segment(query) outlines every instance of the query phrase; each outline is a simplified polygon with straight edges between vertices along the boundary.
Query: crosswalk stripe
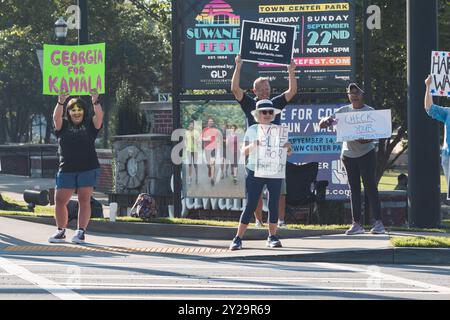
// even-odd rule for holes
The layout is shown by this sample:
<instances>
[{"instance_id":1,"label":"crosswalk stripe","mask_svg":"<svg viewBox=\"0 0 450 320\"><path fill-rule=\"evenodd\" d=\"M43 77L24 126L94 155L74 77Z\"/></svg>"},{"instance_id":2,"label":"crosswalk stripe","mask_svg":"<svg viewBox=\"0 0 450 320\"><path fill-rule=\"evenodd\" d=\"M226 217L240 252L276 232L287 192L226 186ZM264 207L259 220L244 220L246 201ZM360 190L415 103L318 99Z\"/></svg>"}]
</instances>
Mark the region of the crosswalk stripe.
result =
<instances>
[{"instance_id":1,"label":"crosswalk stripe","mask_svg":"<svg viewBox=\"0 0 450 320\"><path fill-rule=\"evenodd\" d=\"M371 275L374 279L378 278L379 279L395 281L395 282L405 284L412 286L416 286L424 289L431 290L437 292L441 294L450 294L450 288L426 283L420 281L407 279L402 277L385 274L381 272L377 272L373 273L373 270L369 268L361 268L350 266L337 264L325 263L314 263L315 265L335 270L343 270L350 271L367 274Z\"/></svg>"},{"instance_id":2,"label":"crosswalk stripe","mask_svg":"<svg viewBox=\"0 0 450 320\"><path fill-rule=\"evenodd\" d=\"M0 267L10 274L18 277L28 282L32 283L36 285L42 289L47 291L53 295L61 299L66 300L85 300L88 299L79 294L53 281L36 274L35 274L24 268L0 256Z\"/></svg>"}]
</instances>

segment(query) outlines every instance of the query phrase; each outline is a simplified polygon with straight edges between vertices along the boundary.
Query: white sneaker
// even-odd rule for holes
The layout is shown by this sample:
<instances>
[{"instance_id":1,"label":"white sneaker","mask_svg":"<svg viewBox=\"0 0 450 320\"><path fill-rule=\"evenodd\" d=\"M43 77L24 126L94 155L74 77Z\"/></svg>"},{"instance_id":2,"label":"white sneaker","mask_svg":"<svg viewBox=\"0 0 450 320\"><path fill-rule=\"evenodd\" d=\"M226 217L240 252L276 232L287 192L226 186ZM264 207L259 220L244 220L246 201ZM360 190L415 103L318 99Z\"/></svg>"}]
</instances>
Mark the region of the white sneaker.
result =
<instances>
[{"instance_id":1,"label":"white sneaker","mask_svg":"<svg viewBox=\"0 0 450 320\"><path fill-rule=\"evenodd\" d=\"M264 224L259 220L256 220L255 225L256 228L264 228Z\"/></svg>"},{"instance_id":2,"label":"white sneaker","mask_svg":"<svg viewBox=\"0 0 450 320\"><path fill-rule=\"evenodd\" d=\"M385 234L385 232L386 232L383 224L381 220L377 220L374 225L372 229L369 231L373 234Z\"/></svg>"},{"instance_id":3,"label":"white sneaker","mask_svg":"<svg viewBox=\"0 0 450 320\"><path fill-rule=\"evenodd\" d=\"M358 223L354 222L350 228L350 229L347 230L345 234L348 235L364 234L365 231L363 227Z\"/></svg>"},{"instance_id":4,"label":"white sneaker","mask_svg":"<svg viewBox=\"0 0 450 320\"><path fill-rule=\"evenodd\" d=\"M286 228L287 226L287 225L284 220L279 220L278 223L278 228Z\"/></svg>"},{"instance_id":5,"label":"white sneaker","mask_svg":"<svg viewBox=\"0 0 450 320\"><path fill-rule=\"evenodd\" d=\"M66 229L63 229L59 230L58 228L58 231L48 239L49 243L64 243L66 239L66 234L65 236Z\"/></svg>"},{"instance_id":6,"label":"white sneaker","mask_svg":"<svg viewBox=\"0 0 450 320\"><path fill-rule=\"evenodd\" d=\"M71 241L74 243L79 244L84 244L85 242L85 231L78 229L76 232L75 236L73 237Z\"/></svg>"}]
</instances>

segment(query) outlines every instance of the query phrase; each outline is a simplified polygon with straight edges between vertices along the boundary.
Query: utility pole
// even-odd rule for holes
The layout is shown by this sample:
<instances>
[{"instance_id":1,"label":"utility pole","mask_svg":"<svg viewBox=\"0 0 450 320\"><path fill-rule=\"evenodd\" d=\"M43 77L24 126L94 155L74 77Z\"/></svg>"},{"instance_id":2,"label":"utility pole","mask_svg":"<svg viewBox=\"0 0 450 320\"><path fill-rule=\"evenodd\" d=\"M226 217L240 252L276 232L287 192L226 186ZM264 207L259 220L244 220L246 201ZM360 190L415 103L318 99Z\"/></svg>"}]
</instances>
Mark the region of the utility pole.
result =
<instances>
[{"instance_id":1,"label":"utility pole","mask_svg":"<svg viewBox=\"0 0 450 320\"><path fill-rule=\"evenodd\" d=\"M408 209L410 226L422 228L434 228L440 225L440 176L439 127L437 122L429 118L424 109L424 100L425 86L424 81L430 72L430 66L431 52L437 49L437 0L407 0L407 23L408 53L407 57L408 67L408 169L409 173L408 188Z\"/></svg>"},{"instance_id":2,"label":"utility pole","mask_svg":"<svg viewBox=\"0 0 450 320\"><path fill-rule=\"evenodd\" d=\"M181 127L180 93L181 89L180 64L181 63L179 47L180 47L180 40L179 7L179 0L172 0L172 98L173 130L175 130ZM181 194L181 186L182 182L181 177L181 165L177 165L173 164L173 195L174 217L180 217L182 209ZM174 141L174 145L178 143L178 141Z\"/></svg>"},{"instance_id":3,"label":"utility pole","mask_svg":"<svg viewBox=\"0 0 450 320\"><path fill-rule=\"evenodd\" d=\"M81 45L88 44L88 5L87 0L78 0L78 5L80 9L80 28L78 31L78 45Z\"/></svg>"}]
</instances>

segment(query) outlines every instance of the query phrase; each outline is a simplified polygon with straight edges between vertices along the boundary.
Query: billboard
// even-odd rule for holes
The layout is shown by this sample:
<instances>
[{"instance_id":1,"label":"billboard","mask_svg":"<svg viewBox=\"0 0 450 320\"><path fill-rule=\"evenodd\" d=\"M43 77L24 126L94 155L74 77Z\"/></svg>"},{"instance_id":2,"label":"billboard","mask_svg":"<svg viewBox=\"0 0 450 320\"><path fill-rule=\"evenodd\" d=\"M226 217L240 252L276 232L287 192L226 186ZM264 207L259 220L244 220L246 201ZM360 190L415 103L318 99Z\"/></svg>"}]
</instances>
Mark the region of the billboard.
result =
<instances>
[{"instance_id":1,"label":"billboard","mask_svg":"<svg viewBox=\"0 0 450 320\"><path fill-rule=\"evenodd\" d=\"M295 27L294 59L297 65L296 76L302 88L332 88L345 87L354 76L355 67L355 9L354 0L341 1L323 0L308 1L302 0L286 0L282 1L268 0L255 1L241 0L181 0L181 24L182 84L183 89L229 89L235 65L234 60L240 49L241 27L244 20L256 21L261 23L289 25ZM272 88L286 88L288 76L286 67L264 63L244 63L241 72L241 88L250 88L257 77L270 77Z\"/></svg>"},{"instance_id":2,"label":"billboard","mask_svg":"<svg viewBox=\"0 0 450 320\"><path fill-rule=\"evenodd\" d=\"M316 180L326 180L330 183L327 188L327 200L337 200L348 199L350 194L348 187L348 181L346 172L340 157L342 145L336 141L336 126L325 129L320 129L319 124L320 119L331 115L345 104L328 104L326 105L289 105L282 111L281 118L281 123L287 125L289 129L289 140L292 145L293 153L287 160L292 163L299 164L314 162L319 162L319 172Z\"/></svg>"}]
</instances>

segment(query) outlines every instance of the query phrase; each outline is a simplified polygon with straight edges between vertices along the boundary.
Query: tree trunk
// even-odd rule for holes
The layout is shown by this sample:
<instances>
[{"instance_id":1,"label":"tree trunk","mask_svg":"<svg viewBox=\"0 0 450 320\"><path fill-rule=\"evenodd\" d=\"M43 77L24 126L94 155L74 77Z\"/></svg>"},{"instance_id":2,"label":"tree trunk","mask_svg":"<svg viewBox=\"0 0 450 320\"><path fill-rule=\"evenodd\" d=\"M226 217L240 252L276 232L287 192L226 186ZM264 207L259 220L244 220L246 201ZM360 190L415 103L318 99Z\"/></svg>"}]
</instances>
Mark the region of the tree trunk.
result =
<instances>
[{"instance_id":1,"label":"tree trunk","mask_svg":"<svg viewBox=\"0 0 450 320\"><path fill-rule=\"evenodd\" d=\"M7 131L6 124L7 126L6 119L6 115L4 110L2 109L0 109L0 123L2 124L0 127L0 144L5 144L7 141Z\"/></svg>"},{"instance_id":2,"label":"tree trunk","mask_svg":"<svg viewBox=\"0 0 450 320\"><path fill-rule=\"evenodd\" d=\"M376 178L377 184L378 184L385 171L389 166L393 165L393 161L389 162L390 157L393 151L397 144L401 142L404 137L406 133L406 128L403 126L398 129L398 132L396 136L393 140L389 139L380 139L377 155L377 161ZM400 154L404 153L407 147L405 147ZM395 160L398 158L397 156Z\"/></svg>"}]
</instances>

